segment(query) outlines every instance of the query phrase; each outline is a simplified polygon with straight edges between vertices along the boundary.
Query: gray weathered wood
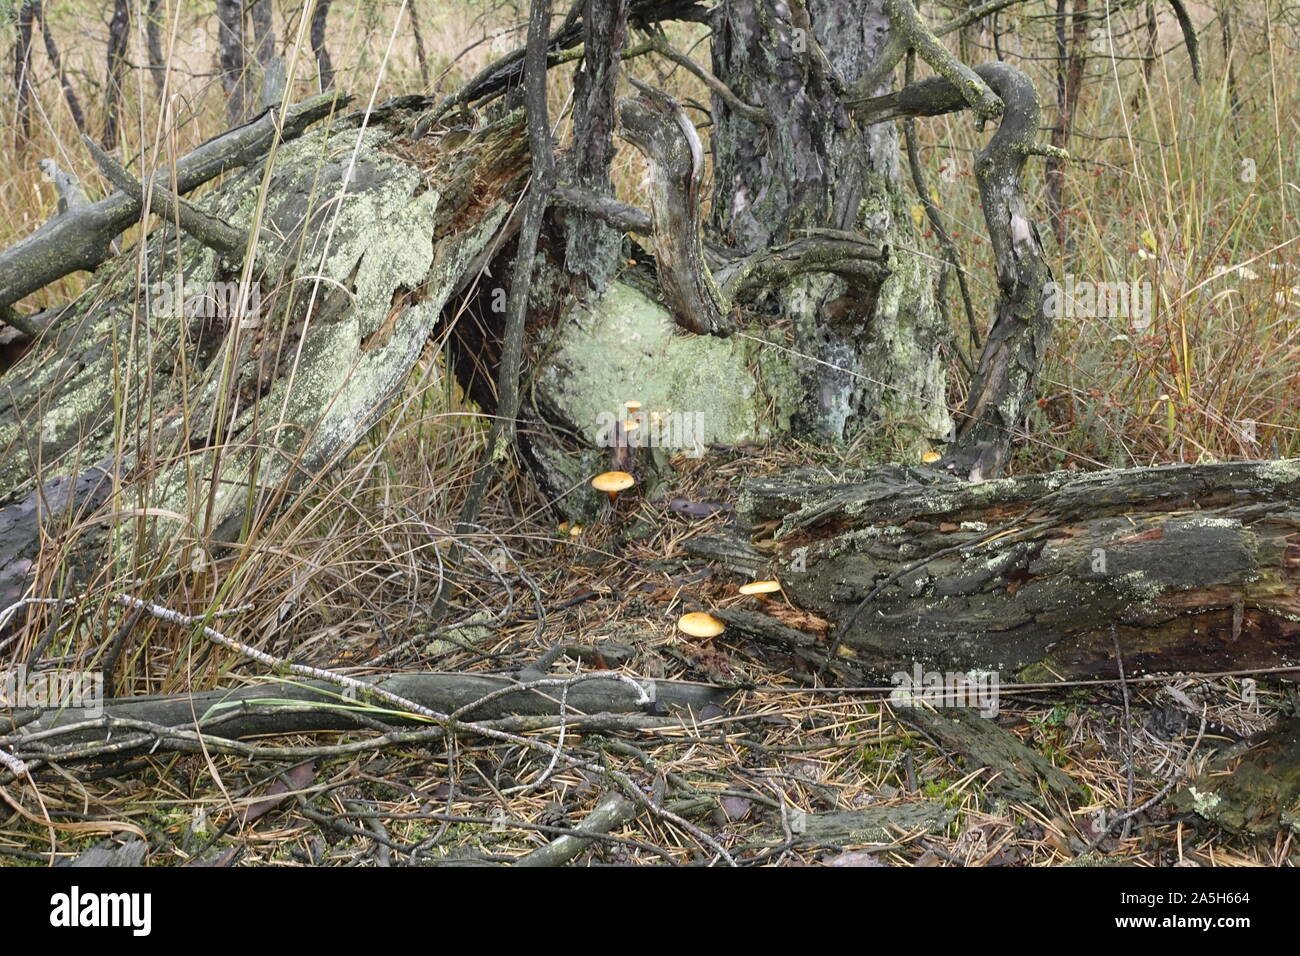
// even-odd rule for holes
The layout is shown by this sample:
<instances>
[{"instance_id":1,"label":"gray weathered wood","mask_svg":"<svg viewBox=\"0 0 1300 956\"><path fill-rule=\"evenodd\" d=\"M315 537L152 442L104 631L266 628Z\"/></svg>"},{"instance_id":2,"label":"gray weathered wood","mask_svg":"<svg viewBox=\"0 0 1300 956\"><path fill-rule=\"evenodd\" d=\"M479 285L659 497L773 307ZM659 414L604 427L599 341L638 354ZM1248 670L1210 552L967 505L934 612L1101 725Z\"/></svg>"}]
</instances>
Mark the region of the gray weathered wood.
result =
<instances>
[{"instance_id":1,"label":"gray weathered wood","mask_svg":"<svg viewBox=\"0 0 1300 956\"><path fill-rule=\"evenodd\" d=\"M747 483L737 505L738 538L770 559L766 573L781 579L792 602L832 622L832 642L850 663L881 676L910 671L915 663L938 670L997 670L1003 679L1113 678L1117 675L1112 628L1119 638L1127 674L1276 667L1300 664L1300 460L1185 466L1090 473L1061 472L967 484L927 470L887 466L830 481L802 472Z\"/></svg>"}]
</instances>

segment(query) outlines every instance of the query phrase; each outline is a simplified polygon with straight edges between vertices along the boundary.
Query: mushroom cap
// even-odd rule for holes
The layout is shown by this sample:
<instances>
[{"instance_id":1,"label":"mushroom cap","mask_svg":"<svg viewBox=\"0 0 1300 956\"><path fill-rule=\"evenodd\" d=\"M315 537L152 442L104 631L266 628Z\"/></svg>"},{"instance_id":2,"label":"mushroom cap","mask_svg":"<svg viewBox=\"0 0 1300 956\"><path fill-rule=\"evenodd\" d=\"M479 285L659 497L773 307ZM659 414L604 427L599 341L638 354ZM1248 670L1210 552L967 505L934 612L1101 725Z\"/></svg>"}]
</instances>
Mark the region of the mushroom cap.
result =
<instances>
[{"instance_id":1,"label":"mushroom cap","mask_svg":"<svg viewBox=\"0 0 1300 956\"><path fill-rule=\"evenodd\" d=\"M623 403L624 408L628 414L633 414L642 408L642 404L640 401L630 400Z\"/></svg>"},{"instance_id":2,"label":"mushroom cap","mask_svg":"<svg viewBox=\"0 0 1300 956\"><path fill-rule=\"evenodd\" d=\"M606 492L619 492L632 487L635 483L633 476L625 472L617 471L609 471L596 476L591 482L592 487L599 491Z\"/></svg>"},{"instance_id":3,"label":"mushroom cap","mask_svg":"<svg viewBox=\"0 0 1300 956\"><path fill-rule=\"evenodd\" d=\"M677 624L679 630L692 637L712 637L721 634L725 629L724 623L706 612L692 612L680 617Z\"/></svg>"},{"instance_id":4,"label":"mushroom cap","mask_svg":"<svg viewBox=\"0 0 1300 956\"><path fill-rule=\"evenodd\" d=\"M921 455L921 461L926 464L931 464L938 461L942 457L938 452L932 451L928 451Z\"/></svg>"},{"instance_id":5,"label":"mushroom cap","mask_svg":"<svg viewBox=\"0 0 1300 956\"><path fill-rule=\"evenodd\" d=\"M748 583L739 587L739 593L746 595L765 594L781 591L782 587L779 581L775 580L763 580Z\"/></svg>"}]
</instances>

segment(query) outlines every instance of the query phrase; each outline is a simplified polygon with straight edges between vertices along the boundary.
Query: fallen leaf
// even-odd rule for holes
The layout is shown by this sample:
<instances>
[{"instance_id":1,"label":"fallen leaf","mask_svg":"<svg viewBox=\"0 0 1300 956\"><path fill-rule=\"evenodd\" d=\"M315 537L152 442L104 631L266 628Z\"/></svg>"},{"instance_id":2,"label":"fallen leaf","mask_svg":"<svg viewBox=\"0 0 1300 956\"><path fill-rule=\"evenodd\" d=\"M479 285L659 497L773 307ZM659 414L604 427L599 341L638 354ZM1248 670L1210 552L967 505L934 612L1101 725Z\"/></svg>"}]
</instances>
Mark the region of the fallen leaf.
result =
<instances>
[{"instance_id":1,"label":"fallen leaf","mask_svg":"<svg viewBox=\"0 0 1300 956\"><path fill-rule=\"evenodd\" d=\"M293 787L288 787L278 778L268 789L264 798L249 805L245 813L244 825L251 823L283 803L291 790L301 790L313 781L315 767L314 762L310 761L292 768L285 775Z\"/></svg>"},{"instance_id":2,"label":"fallen leaf","mask_svg":"<svg viewBox=\"0 0 1300 956\"><path fill-rule=\"evenodd\" d=\"M885 867L889 865L881 862L874 853L866 851L847 851L832 857L823 859L824 865L832 867Z\"/></svg>"},{"instance_id":3,"label":"fallen leaf","mask_svg":"<svg viewBox=\"0 0 1300 956\"><path fill-rule=\"evenodd\" d=\"M668 506L671 510L688 517L708 517L720 511L731 511L731 506L725 503L713 502L698 502L680 497L674 497L669 501Z\"/></svg>"},{"instance_id":4,"label":"fallen leaf","mask_svg":"<svg viewBox=\"0 0 1300 956\"><path fill-rule=\"evenodd\" d=\"M744 818L750 811L752 807L752 802L746 798L729 795L721 798L720 805L729 820L738 821Z\"/></svg>"}]
</instances>

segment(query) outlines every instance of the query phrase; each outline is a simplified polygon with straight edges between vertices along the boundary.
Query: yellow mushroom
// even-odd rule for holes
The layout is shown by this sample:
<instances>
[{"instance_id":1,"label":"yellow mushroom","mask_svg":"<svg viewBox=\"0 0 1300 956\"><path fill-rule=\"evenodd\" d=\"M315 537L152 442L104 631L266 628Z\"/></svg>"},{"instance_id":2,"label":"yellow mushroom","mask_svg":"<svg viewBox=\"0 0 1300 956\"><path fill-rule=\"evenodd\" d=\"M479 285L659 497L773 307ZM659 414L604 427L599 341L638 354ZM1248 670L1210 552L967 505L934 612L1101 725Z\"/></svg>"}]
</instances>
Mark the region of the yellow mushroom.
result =
<instances>
[{"instance_id":1,"label":"yellow mushroom","mask_svg":"<svg viewBox=\"0 0 1300 956\"><path fill-rule=\"evenodd\" d=\"M596 476L591 482L592 487L608 494L611 504L616 502L618 493L634 486L635 480L632 475L621 471L609 471Z\"/></svg>"},{"instance_id":2,"label":"yellow mushroom","mask_svg":"<svg viewBox=\"0 0 1300 956\"><path fill-rule=\"evenodd\" d=\"M931 464L940 460L941 456L938 452L932 451L927 451L921 455L921 461L926 464Z\"/></svg>"},{"instance_id":3,"label":"yellow mushroom","mask_svg":"<svg viewBox=\"0 0 1300 956\"><path fill-rule=\"evenodd\" d=\"M770 594L781 591L782 587L778 580L763 580L749 583L739 587L739 593L746 595L754 595L760 600L768 600Z\"/></svg>"},{"instance_id":4,"label":"yellow mushroom","mask_svg":"<svg viewBox=\"0 0 1300 956\"><path fill-rule=\"evenodd\" d=\"M677 623L678 629L689 636L701 638L709 638L717 636L725 630L725 626L722 621L705 612L693 612L681 616Z\"/></svg>"}]
</instances>

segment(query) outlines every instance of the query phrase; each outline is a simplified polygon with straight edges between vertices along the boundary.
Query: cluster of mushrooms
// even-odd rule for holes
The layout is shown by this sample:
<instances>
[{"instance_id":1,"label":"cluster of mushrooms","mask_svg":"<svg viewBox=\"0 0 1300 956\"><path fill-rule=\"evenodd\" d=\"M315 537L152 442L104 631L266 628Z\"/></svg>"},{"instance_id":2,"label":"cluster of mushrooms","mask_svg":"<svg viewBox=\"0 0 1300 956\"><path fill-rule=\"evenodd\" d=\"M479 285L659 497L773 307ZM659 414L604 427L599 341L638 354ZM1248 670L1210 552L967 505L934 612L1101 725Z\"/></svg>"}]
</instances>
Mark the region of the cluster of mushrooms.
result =
<instances>
[{"instance_id":1,"label":"cluster of mushrooms","mask_svg":"<svg viewBox=\"0 0 1300 956\"><path fill-rule=\"evenodd\" d=\"M725 630L725 623L707 612L692 612L681 616L677 623L678 630L691 637L708 639L717 636ZM767 601L770 595L783 589L777 580L761 580L742 585L737 589L740 594L755 597L761 601Z\"/></svg>"},{"instance_id":2,"label":"cluster of mushrooms","mask_svg":"<svg viewBox=\"0 0 1300 956\"><path fill-rule=\"evenodd\" d=\"M631 467L631 451L626 437L638 428L640 423L632 417L643 407L641 402L633 400L623 402L625 418L616 424L615 448L613 459L613 470L604 472L594 477L591 482L592 487L608 495L611 505L616 504L619 493L632 488L636 483L636 479L627 469Z\"/></svg>"},{"instance_id":3,"label":"cluster of mushrooms","mask_svg":"<svg viewBox=\"0 0 1300 956\"><path fill-rule=\"evenodd\" d=\"M725 631L725 623L707 612L693 612L682 615L677 623L678 630L691 637L706 639L717 636ZM626 470L611 470L595 476L590 482L593 488L608 495L611 505L615 505L619 494L635 486L636 478ZM627 418L620 422L617 435L614 464L630 466L630 456L626 436L639 427L639 423L632 417L643 407L639 401L627 401L622 404ZM738 588L739 594L756 597L760 601L768 600L770 595L783 589L777 580L761 580L742 585Z\"/></svg>"}]
</instances>

